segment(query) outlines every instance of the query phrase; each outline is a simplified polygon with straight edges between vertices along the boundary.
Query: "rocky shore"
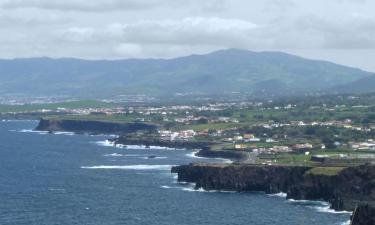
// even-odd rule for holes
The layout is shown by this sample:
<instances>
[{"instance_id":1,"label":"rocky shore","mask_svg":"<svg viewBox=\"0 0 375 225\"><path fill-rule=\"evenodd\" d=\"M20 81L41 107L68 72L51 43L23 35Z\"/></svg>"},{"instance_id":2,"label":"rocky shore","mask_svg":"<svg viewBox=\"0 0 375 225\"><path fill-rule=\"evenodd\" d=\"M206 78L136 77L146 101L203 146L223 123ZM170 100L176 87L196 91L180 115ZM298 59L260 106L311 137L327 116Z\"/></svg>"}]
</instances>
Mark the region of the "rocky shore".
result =
<instances>
[{"instance_id":1,"label":"rocky shore","mask_svg":"<svg viewBox=\"0 0 375 225\"><path fill-rule=\"evenodd\" d=\"M237 191L242 192L261 191L270 194L283 192L287 194L287 199L304 200L321 200L329 202L334 210L339 210L354 211L357 206L366 203L375 203L375 166L371 165L343 168L321 168L304 166L274 165L257 165L235 164L228 165L212 164L191 164L189 165L177 166L172 168L172 172L178 174L178 180L181 181L195 183L195 188L209 190ZM359 208L353 219L355 225L362 225L367 223L355 222L363 220L361 215L367 215L374 219L373 208Z\"/></svg>"},{"instance_id":2,"label":"rocky shore","mask_svg":"<svg viewBox=\"0 0 375 225\"><path fill-rule=\"evenodd\" d=\"M177 141L163 140L159 138L145 137L129 137L125 135L124 135L117 138L110 140L112 141L116 144L127 145L136 145L155 146L166 147L170 148L185 149L209 149L209 148L212 143L210 142L201 142L181 141Z\"/></svg>"},{"instance_id":3,"label":"rocky shore","mask_svg":"<svg viewBox=\"0 0 375 225\"><path fill-rule=\"evenodd\" d=\"M250 158L249 153L243 151L223 150L215 150L203 149L196 153L196 156L210 158L221 158L228 159L239 162L248 160Z\"/></svg>"},{"instance_id":4,"label":"rocky shore","mask_svg":"<svg viewBox=\"0 0 375 225\"><path fill-rule=\"evenodd\" d=\"M158 128L156 125L144 123L129 123L102 121L81 120L65 119L41 119L36 129L40 131L51 131L49 132L63 131L79 133L102 134L118 134L131 133L139 131L154 131Z\"/></svg>"}]
</instances>

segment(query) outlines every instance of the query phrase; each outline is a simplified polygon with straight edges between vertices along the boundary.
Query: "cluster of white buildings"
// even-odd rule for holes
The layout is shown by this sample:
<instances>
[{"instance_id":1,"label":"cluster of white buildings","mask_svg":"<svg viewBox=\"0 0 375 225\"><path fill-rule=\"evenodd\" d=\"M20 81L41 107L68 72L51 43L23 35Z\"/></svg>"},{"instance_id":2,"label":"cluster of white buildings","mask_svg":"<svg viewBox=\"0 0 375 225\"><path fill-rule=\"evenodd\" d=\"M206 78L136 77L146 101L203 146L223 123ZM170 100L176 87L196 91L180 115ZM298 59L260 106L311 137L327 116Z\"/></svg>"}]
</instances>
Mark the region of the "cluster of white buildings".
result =
<instances>
[{"instance_id":1,"label":"cluster of white buildings","mask_svg":"<svg viewBox=\"0 0 375 225\"><path fill-rule=\"evenodd\" d=\"M375 150L375 141L372 139L370 139L365 142L359 142L351 143L351 145L352 149L357 150Z\"/></svg>"},{"instance_id":2,"label":"cluster of white buildings","mask_svg":"<svg viewBox=\"0 0 375 225\"><path fill-rule=\"evenodd\" d=\"M162 130L158 132L162 140L174 141L175 140L188 140L196 136L198 134L193 130L188 130L176 131Z\"/></svg>"}]
</instances>

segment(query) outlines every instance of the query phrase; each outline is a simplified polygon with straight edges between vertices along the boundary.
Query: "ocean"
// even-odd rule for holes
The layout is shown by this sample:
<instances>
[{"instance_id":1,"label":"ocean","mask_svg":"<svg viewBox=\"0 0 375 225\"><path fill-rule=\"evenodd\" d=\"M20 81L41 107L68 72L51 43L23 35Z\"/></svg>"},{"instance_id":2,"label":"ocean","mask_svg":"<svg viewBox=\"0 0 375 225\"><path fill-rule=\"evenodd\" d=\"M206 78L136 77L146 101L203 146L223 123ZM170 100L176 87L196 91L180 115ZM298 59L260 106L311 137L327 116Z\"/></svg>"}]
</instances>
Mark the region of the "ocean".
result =
<instances>
[{"instance_id":1,"label":"ocean","mask_svg":"<svg viewBox=\"0 0 375 225\"><path fill-rule=\"evenodd\" d=\"M322 202L300 201L286 200L284 194L268 195L261 193L208 192L194 189L192 184L177 182L176 175L170 173L171 166L200 161L209 162L225 162L220 159L210 159L193 157L193 152L189 150L147 149L137 146L126 148L115 148L105 141L108 137L104 136L75 135L71 133L50 134L41 132L33 132L32 129L37 125L37 121L0 121L0 225L171 225L191 225L195 224L216 225L337 225L348 224L350 213L329 211L329 204Z\"/></svg>"}]
</instances>

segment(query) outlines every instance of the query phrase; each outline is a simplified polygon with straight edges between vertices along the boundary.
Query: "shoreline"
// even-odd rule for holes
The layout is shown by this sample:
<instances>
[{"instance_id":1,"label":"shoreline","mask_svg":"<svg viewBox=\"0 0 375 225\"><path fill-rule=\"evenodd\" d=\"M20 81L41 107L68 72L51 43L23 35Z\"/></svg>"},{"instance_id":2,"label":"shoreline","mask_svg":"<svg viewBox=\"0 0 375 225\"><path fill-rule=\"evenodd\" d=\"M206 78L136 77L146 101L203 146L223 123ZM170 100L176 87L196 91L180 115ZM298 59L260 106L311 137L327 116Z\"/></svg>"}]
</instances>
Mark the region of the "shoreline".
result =
<instances>
[{"instance_id":1,"label":"shoreline","mask_svg":"<svg viewBox=\"0 0 375 225\"><path fill-rule=\"evenodd\" d=\"M363 174L369 172L372 174L375 170L375 166L367 166L348 167L341 172L334 176L330 176L321 174L310 174L313 167L293 166L281 166L234 164L228 165L196 163L192 164L172 167L171 172L177 174L178 178L178 182L187 182L195 184L195 189L201 189L209 191L261 192L270 195L281 195L290 201L323 201L329 203L329 208L338 213L346 213L341 211L355 212L352 214L353 225L369 225L374 223L363 223L363 221L375 221L375 208L371 206L363 207L368 203L362 200L365 199L374 205L374 196L369 196L365 190L372 183ZM354 183L346 182L349 175L355 182ZM351 187L357 187L363 192L359 193Z\"/></svg>"},{"instance_id":2,"label":"shoreline","mask_svg":"<svg viewBox=\"0 0 375 225\"><path fill-rule=\"evenodd\" d=\"M112 146L125 147L131 145L141 146L145 148L156 147L161 148L198 150L198 152L193 152L193 157L218 158L235 161L235 163L229 164L192 164L172 167L170 172L178 174L177 182L186 182L195 184L194 190L201 189L207 191L233 191L237 192L248 191L260 191L270 195L275 195L281 193L286 193L286 199L296 199L295 201L307 200L308 201L323 201L330 204L330 209L338 211L354 211L351 225L367 225L374 224L375 219L374 217L375 207L372 205L375 200L375 196L367 196L362 193L352 193L351 187L363 187L367 185L362 176L368 174L372 177L375 175L375 166L369 166L369 165L345 168L344 170L355 170L359 168L368 171L362 171L348 172L347 177L357 176L358 179L354 179L352 184L345 184L345 177L336 176L318 175L309 174L305 173L315 167L311 166L273 165L264 165L250 164L242 163L247 161L250 157L247 153L238 151L214 150L210 150L211 142L168 141L159 139L136 137L131 138L124 136L105 140ZM70 121L62 120L58 121L41 119L36 129L51 132L73 132L77 134L83 133L96 134L119 134L125 130L127 132L139 130L138 123L134 128L133 124L126 124L125 128L120 126L116 128L116 132L112 132L114 123L104 123L107 128L103 130L102 122L98 121ZM371 204L366 206L362 199L369 197ZM151 128L142 124L140 130ZM338 181L343 187L337 191ZM83 127L75 128L83 123ZM248 176L249 171L252 176ZM372 221L367 224L366 221Z\"/></svg>"}]
</instances>

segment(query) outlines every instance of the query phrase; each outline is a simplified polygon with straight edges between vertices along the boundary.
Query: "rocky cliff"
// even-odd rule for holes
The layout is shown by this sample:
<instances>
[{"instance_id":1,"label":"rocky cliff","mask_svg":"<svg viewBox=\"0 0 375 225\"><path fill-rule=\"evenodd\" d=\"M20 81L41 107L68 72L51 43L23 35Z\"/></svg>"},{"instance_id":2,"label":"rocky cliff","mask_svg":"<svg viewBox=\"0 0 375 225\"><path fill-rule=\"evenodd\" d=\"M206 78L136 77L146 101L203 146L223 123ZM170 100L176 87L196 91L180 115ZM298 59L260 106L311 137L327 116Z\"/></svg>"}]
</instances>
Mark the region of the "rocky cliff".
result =
<instances>
[{"instance_id":1,"label":"rocky cliff","mask_svg":"<svg viewBox=\"0 0 375 225\"><path fill-rule=\"evenodd\" d=\"M196 155L200 157L215 158L223 158L238 161L243 161L248 159L249 158L249 154L247 152L230 150L217 150L201 149Z\"/></svg>"},{"instance_id":2,"label":"rocky cliff","mask_svg":"<svg viewBox=\"0 0 375 225\"><path fill-rule=\"evenodd\" d=\"M344 210L353 211L356 205L365 202L375 202L375 166L362 166L346 168L335 170L335 174L322 172L325 171L332 171L331 168L325 168L318 170L316 168L300 166L287 166L275 165L271 166L265 165L250 165L240 164L224 165L202 164L192 164L181 166L173 167L172 172L178 174L178 181L194 182L197 188L202 188L206 190L250 191L262 191L268 193L275 193L282 192L287 193L287 198L300 200L304 199L309 200L322 200L330 202L335 210Z\"/></svg>"},{"instance_id":3,"label":"rocky cliff","mask_svg":"<svg viewBox=\"0 0 375 225\"><path fill-rule=\"evenodd\" d=\"M375 223L375 207L374 205L364 204L365 205L361 205L356 208L353 214L352 219L351 225L374 225Z\"/></svg>"},{"instance_id":4,"label":"rocky cliff","mask_svg":"<svg viewBox=\"0 0 375 225\"><path fill-rule=\"evenodd\" d=\"M212 143L211 142L207 142L185 141L177 141L163 140L157 137L154 138L150 137L129 137L125 135L112 140L113 141L117 144L128 145L136 145L155 146L185 149L208 149L209 147Z\"/></svg>"},{"instance_id":5,"label":"rocky cliff","mask_svg":"<svg viewBox=\"0 0 375 225\"><path fill-rule=\"evenodd\" d=\"M54 132L55 131L66 131L79 133L102 134L119 134L130 133L138 131L155 131L157 127L155 125L143 123L130 123L114 122L102 121L80 120L58 119L41 119L36 129L37 130Z\"/></svg>"}]
</instances>

